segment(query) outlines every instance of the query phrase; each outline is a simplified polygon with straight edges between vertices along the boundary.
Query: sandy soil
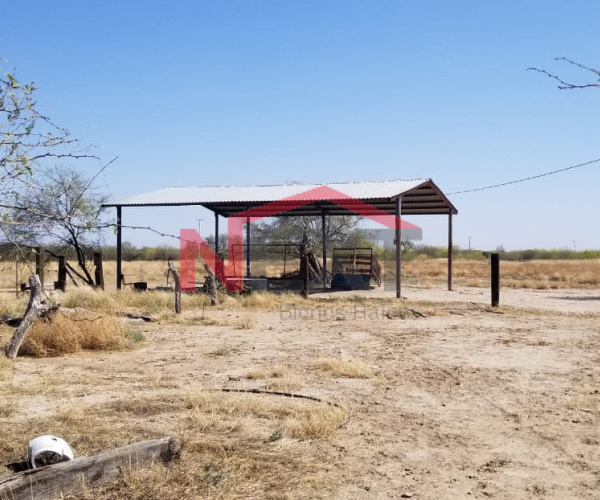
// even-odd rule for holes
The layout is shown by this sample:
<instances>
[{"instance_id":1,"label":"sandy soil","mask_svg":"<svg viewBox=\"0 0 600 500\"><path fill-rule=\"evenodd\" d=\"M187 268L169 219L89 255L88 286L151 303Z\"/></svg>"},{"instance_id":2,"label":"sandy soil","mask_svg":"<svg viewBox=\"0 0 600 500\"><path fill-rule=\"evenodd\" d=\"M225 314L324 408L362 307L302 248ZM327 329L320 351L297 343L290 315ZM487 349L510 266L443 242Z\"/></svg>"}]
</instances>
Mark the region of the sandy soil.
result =
<instances>
[{"instance_id":1,"label":"sandy soil","mask_svg":"<svg viewBox=\"0 0 600 500\"><path fill-rule=\"evenodd\" d=\"M330 471L331 481L338 484L336 499L447 498L600 498L600 294L596 291L548 291L502 290L502 307L497 312L488 308L488 290L466 289L455 291L407 289L408 306L424 312L425 318L388 319L386 307L346 303L323 309L283 306L278 312L208 311L209 315L229 322L229 326L153 324L143 325L149 343L141 349L129 352L71 356L48 360L19 359L18 376L24 379L49 373L92 374L105 382L100 392L78 395L81 404L102 402L130 390L140 377L155 376L158 382L166 375L175 391L196 387L258 387L260 382L243 378L248 371L264 365L283 364L290 366L302 383L297 392L321 397L347 405L351 415L350 423L326 444L335 460ZM318 376L311 367L316 359L331 357L362 361L376 374L368 380ZM39 415L52 411L53 400L38 398L34 411ZM234 329L235 321L251 316L250 329ZM208 355L226 344L228 355ZM393 295L387 291L374 291L369 297Z\"/></svg>"}]
</instances>

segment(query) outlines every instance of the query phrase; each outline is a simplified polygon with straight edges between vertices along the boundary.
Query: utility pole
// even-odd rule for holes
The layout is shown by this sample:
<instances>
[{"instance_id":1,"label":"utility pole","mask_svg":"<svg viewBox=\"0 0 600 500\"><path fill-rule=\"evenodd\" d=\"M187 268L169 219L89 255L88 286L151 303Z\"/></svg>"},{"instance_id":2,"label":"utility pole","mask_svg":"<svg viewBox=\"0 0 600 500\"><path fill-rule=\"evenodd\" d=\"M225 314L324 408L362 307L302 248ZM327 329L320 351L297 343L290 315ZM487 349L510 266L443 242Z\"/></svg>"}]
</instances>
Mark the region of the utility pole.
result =
<instances>
[{"instance_id":1,"label":"utility pole","mask_svg":"<svg viewBox=\"0 0 600 500\"><path fill-rule=\"evenodd\" d=\"M470 252L471 250L471 237L473 237L469 235L468 237L469 241L468 248Z\"/></svg>"},{"instance_id":2,"label":"utility pole","mask_svg":"<svg viewBox=\"0 0 600 500\"><path fill-rule=\"evenodd\" d=\"M578 251L576 249L576 240L572 240L573 244L573 245L574 252Z\"/></svg>"},{"instance_id":3,"label":"utility pole","mask_svg":"<svg viewBox=\"0 0 600 500\"><path fill-rule=\"evenodd\" d=\"M196 220L198 221L199 233L201 236L201 231L202 223L203 219L201 218L197 219Z\"/></svg>"}]
</instances>

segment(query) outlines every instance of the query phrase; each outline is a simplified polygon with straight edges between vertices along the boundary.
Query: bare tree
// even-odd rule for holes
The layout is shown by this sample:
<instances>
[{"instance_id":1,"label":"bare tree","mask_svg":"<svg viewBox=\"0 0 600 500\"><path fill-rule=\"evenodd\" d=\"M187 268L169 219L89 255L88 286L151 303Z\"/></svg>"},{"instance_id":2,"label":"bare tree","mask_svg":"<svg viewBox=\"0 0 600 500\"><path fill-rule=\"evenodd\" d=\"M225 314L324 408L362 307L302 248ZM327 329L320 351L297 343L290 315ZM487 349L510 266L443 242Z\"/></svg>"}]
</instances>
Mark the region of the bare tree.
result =
<instances>
[{"instance_id":1,"label":"bare tree","mask_svg":"<svg viewBox=\"0 0 600 500\"><path fill-rule=\"evenodd\" d=\"M12 211L11 224L7 231L11 241L22 244L40 245L52 242L74 250L79 266L91 286L95 284L90 272L87 268L87 256L90 248L99 246L102 228L106 226L101 215L101 205L108 199L94 184L94 178L89 179L70 166L56 166L40 170L38 177L39 182L32 181L24 191L14 194L14 204L17 208Z\"/></svg>"},{"instance_id":2,"label":"bare tree","mask_svg":"<svg viewBox=\"0 0 600 500\"><path fill-rule=\"evenodd\" d=\"M556 61L562 61L578 68L594 74L598 81L598 82L577 84L568 82L555 74L549 72L544 69L540 69L535 67L528 68L528 70L535 71L546 75L559 83L558 88L562 90L567 89L579 89L593 87L600 88L600 70L589 67L564 57L555 58Z\"/></svg>"}]
</instances>

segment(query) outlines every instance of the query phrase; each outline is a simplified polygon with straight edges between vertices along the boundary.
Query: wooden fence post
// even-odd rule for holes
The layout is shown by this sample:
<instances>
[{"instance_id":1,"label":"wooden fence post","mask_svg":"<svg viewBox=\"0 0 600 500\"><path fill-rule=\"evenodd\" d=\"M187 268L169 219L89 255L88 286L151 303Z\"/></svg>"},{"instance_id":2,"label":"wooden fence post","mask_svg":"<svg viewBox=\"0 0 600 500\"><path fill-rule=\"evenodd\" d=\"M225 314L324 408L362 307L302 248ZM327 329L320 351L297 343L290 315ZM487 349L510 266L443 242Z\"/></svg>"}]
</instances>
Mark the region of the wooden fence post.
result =
<instances>
[{"instance_id":1,"label":"wooden fence post","mask_svg":"<svg viewBox=\"0 0 600 500\"><path fill-rule=\"evenodd\" d=\"M499 253L492 253L491 256L491 305L498 308L500 300L500 287L499 258Z\"/></svg>"},{"instance_id":2,"label":"wooden fence post","mask_svg":"<svg viewBox=\"0 0 600 500\"><path fill-rule=\"evenodd\" d=\"M93 256L93 260L95 268L95 283L97 288L105 289L104 283L102 253L100 252L94 252Z\"/></svg>"},{"instance_id":3,"label":"wooden fence post","mask_svg":"<svg viewBox=\"0 0 600 500\"><path fill-rule=\"evenodd\" d=\"M67 273L66 264L66 258L63 256L58 256L58 276L57 281L58 289L64 292L66 288Z\"/></svg>"},{"instance_id":4,"label":"wooden fence post","mask_svg":"<svg viewBox=\"0 0 600 500\"><path fill-rule=\"evenodd\" d=\"M175 286L175 312L179 315L181 312L181 293L180 278L179 274L177 270L173 264L172 261L168 261L168 273L173 275L174 282Z\"/></svg>"}]
</instances>

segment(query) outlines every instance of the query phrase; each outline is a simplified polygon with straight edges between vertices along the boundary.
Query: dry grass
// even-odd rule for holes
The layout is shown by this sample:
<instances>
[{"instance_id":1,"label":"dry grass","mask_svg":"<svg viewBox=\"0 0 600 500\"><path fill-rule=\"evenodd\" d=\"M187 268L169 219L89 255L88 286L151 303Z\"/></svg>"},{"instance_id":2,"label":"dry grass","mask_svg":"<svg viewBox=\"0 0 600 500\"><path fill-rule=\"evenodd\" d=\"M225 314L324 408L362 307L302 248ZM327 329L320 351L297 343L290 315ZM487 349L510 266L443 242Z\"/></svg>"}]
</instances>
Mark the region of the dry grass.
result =
<instances>
[{"instance_id":1,"label":"dry grass","mask_svg":"<svg viewBox=\"0 0 600 500\"><path fill-rule=\"evenodd\" d=\"M239 393L227 393L207 391L199 391L188 395L185 401L187 409L199 411L212 415L224 415L238 417L252 417L278 421L279 425L283 427L284 435L296 439L330 438L344 421L347 415L346 410L323 403L277 397L275 396Z\"/></svg>"},{"instance_id":2,"label":"dry grass","mask_svg":"<svg viewBox=\"0 0 600 500\"><path fill-rule=\"evenodd\" d=\"M600 285L600 259L588 259L584 260L536 260L520 262L514 261L500 261L502 286L514 288L545 289L578 288L590 289ZM447 259L416 259L403 263L403 271L408 287L412 284L425 287L443 283L446 278L447 268ZM486 261L477 261L458 259L454 261L454 277L456 286L489 286L490 281L490 264Z\"/></svg>"},{"instance_id":3,"label":"dry grass","mask_svg":"<svg viewBox=\"0 0 600 500\"><path fill-rule=\"evenodd\" d=\"M267 365L252 369L246 374L245 378L252 380L270 378L281 378L289 376L291 372L289 366L278 364L271 366L267 366Z\"/></svg>"},{"instance_id":4,"label":"dry grass","mask_svg":"<svg viewBox=\"0 0 600 500\"><path fill-rule=\"evenodd\" d=\"M298 374L291 370L288 366L278 364L273 366L264 366L250 370L245 376L248 380L265 380L263 388L267 390L278 391L294 391L303 387L304 383Z\"/></svg>"},{"instance_id":5,"label":"dry grass","mask_svg":"<svg viewBox=\"0 0 600 500\"><path fill-rule=\"evenodd\" d=\"M36 322L22 344L18 354L40 357L58 356L78 352L84 350L95 351L124 349L136 341L142 340L140 336L120 321L109 317L88 313L63 314L59 312L49 321L40 321Z\"/></svg>"},{"instance_id":6,"label":"dry grass","mask_svg":"<svg viewBox=\"0 0 600 500\"><path fill-rule=\"evenodd\" d=\"M594 413L600 412L600 393L594 392L595 393L583 394L578 396L574 398L569 402L568 407L574 409L583 410L587 412Z\"/></svg>"},{"instance_id":7,"label":"dry grass","mask_svg":"<svg viewBox=\"0 0 600 500\"><path fill-rule=\"evenodd\" d=\"M251 329L255 326L255 319L250 316L244 316L237 321L235 325L235 328L244 330Z\"/></svg>"},{"instance_id":8,"label":"dry grass","mask_svg":"<svg viewBox=\"0 0 600 500\"><path fill-rule=\"evenodd\" d=\"M184 394L171 392L155 393L134 397L124 395L119 399L91 405L69 404L50 408L55 413L37 418L18 417L18 409L12 409L2 417L3 432L14 437L9 440L0 440L0 465L25 460L27 442L32 436L49 433L63 437L80 456L96 453L135 441L171 435L183 441L182 461L169 467L156 466L141 470L125 470L116 482L105 487L86 491L77 498L94 499L133 498L138 499L229 498L310 498L328 496L337 485L334 477L326 473L328 457L305 440L331 438L346 417L346 411L323 403L256 394L236 394L199 390Z\"/></svg>"},{"instance_id":9,"label":"dry grass","mask_svg":"<svg viewBox=\"0 0 600 500\"><path fill-rule=\"evenodd\" d=\"M361 362L357 361L349 361L338 358L328 358L318 360L313 364L314 368L330 376L336 377L353 378L369 378L373 377L373 374L367 366Z\"/></svg>"},{"instance_id":10,"label":"dry grass","mask_svg":"<svg viewBox=\"0 0 600 500\"><path fill-rule=\"evenodd\" d=\"M225 343L220 346L216 349L208 353L209 355L216 356L227 356L231 354L232 350L231 346L230 346Z\"/></svg>"}]
</instances>

